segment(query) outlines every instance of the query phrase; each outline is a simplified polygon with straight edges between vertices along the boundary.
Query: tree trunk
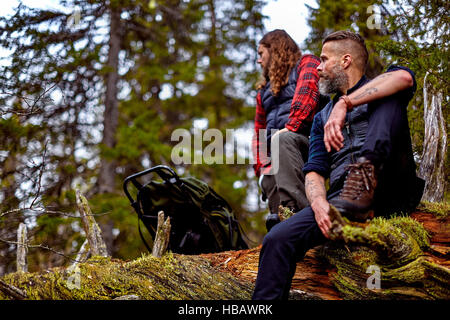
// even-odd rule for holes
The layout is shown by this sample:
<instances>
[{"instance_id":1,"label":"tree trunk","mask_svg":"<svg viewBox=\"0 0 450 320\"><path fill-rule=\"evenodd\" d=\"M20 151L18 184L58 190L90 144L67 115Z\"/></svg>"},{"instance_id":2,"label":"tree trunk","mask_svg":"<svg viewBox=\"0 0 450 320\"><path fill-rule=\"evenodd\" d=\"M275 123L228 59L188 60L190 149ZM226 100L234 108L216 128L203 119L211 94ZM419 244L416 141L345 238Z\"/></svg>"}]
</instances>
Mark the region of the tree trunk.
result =
<instances>
[{"instance_id":1,"label":"tree trunk","mask_svg":"<svg viewBox=\"0 0 450 320\"><path fill-rule=\"evenodd\" d=\"M444 118L443 119L442 107L443 97L441 92L431 92L431 100L428 99L428 92L429 88L426 82L428 74L424 78L423 94L424 100L424 118L425 126L423 150L422 157L419 169L419 175L423 177L426 181L425 188L422 201L439 202L443 200L445 192L445 161L447 149L447 136Z\"/></svg>"},{"instance_id":2,"label":"tree trunk","mask_svg":"<svg viewBox=\"0 0 450 320\"><path fill-rule=\"evenodd\" d=\"M370 224L357 224L338 219L334 226L334 235L342 240L331 241L308 252L303 260L299 262L292 282L291 299L298 299L450 299L450 264L448 259L450 252L450 216L437 218L433 213L417 212L407 218L375 219ZM250 299L257 273L260 247L246 250L197 255L164 254L160 259L147 254L133 261L126 262L108 257L93 257L86 262L77 264L78 273L72 273L70 268L55 268L37 273L12 273L0 278L0 299L111 299L128 297L134 299ZM376 278L372 270L379 270L379 288L372 286L371 279ZM72 278L79 286L71 285Z\"/></svg>"},{"instance_id":3,"label":"tree trunk","mask_svg":"<svg viewBox=\"0 0 450 320\"><path fill-rule=\"evenodd\" d=\"M109 149L114 147L116 142L115 136L118 124L118 118L119 116L117 94L118 90L117 86L119 75L118 76L119 54L121 43L121 33L120 11L115 7L110 7L110 33L108 59L107 68L108 66L108 72L106 76L106 87L105 108L103 124L103 138L102 142L103 146ZM98 189L98 193L112 193L115 189L115 161L106 156L102 155L99 176L97 184Z\"/></svg>"}]
</instances>

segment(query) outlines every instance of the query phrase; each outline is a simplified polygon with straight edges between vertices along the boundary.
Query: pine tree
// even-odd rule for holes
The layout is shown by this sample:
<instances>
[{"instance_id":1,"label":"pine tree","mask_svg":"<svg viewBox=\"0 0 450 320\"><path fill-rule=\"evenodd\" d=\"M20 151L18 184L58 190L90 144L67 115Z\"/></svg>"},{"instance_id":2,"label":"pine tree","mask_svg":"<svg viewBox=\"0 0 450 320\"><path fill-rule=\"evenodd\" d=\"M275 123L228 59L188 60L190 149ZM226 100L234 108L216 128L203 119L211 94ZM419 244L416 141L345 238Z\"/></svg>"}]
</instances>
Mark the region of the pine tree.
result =
<instances>
[{"instance_id":1,"label":"pine tree","mask_svg":"<svg viewBox=\"0 0 450 320\"><path fill-rule=\"evenodd\" d=\"M335 31L344 30L348 30L359 33L365 39L367 48L369 52L369 59L366 74L369 78L373 78L380 74L386 65L382 58L379 55L376 49L376 44L389 37L384 27L378 26L378 19L375 9L382 1L378 0L368 3L355 0L331 1L333 0L317 0L317 8L306 5L310 13L307 23L311 27L311 31L305 41L304 48L319 56L321 51L322 41L327 35Z\"/></svg>"},{"instance_id":2,"label":"pine tree","mask_svg":"<svg viewBox=\"0 0 450 320\"><path fill-rule=\"evenodd\" d=\"M419 161L419 173L427 181L423 200L434 201L442 201L448 191L448 183L450 175L450 153L448 149L447 135L450 116L449 107L449 59L448 44L450 40L450 31L448 12L450 8L448 2L442 1L408 0L394 1L392 5L383 4L382 9L387 17L386 26L390 33L391 38L380 43L377 48L384 53L390 61L409 66L415 73L418 86L412 109L409 113L409 123L412 130L412 138ZM434 104L434 108L423 108Z\"/></svg>"}]
</instances>

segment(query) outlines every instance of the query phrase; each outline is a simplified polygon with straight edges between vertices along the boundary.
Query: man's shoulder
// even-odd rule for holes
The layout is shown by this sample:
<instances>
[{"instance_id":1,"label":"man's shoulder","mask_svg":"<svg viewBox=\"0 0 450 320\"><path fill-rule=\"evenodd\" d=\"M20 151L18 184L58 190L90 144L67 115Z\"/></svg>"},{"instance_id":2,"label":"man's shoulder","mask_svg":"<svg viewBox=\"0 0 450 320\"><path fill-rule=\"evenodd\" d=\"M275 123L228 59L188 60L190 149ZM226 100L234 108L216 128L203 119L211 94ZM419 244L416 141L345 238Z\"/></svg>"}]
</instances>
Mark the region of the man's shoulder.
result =
<instances>
[{"instance_id":1,"label":"man's shoulder","mask_svg":"<svg viewBox=\"0 0 450 320\"><path fill-rule=\"evenodd\" d=\"M301 56L297 63L296 69L298 74L302 69L303 68L311 68L316 69L317 67L320 63L320 59L316 56L312 54L305 54Z\"/></svg>"},{"instance_id":2,"label":"man's shoulder","mask_svg":"<svg viewBox=\"0 0 450 320\"><path fill-rule=\"evenodd\" d=\"M320 59L316 56L312 54L304 54L300 57L300 61L308 61L310 60L315 61L319 61L320 63Z\"/></svg>"}]
</instances>

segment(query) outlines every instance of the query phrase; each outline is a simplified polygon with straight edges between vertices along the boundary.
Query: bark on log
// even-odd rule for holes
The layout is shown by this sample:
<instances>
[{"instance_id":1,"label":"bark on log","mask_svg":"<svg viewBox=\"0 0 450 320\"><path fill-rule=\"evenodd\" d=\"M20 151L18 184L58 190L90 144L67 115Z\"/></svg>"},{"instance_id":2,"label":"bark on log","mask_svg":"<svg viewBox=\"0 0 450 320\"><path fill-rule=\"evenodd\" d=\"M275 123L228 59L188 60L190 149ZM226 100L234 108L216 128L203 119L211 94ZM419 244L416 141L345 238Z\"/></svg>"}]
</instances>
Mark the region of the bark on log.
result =
<instances>
[{"instance_id":1,"label":"bark on log","mask_svg":"<svg viewBox=\"0 0 450 320\"><path fill-rule=\"evenodd\" d=\"M4 281L0 280L0 293L2 293L7 299L22 300L27 298L26 294L21 290L14 286L6 283Z\"/></svg>"},{"instance_id":2,"label":"bark on log","mask_svg":"<svg viewBox=\"0 0 450 320\"><path fill-rule=\"evenodd\" d=\"M291 299L324 299L329 300L352 299L450 299L450 216L438 217L432 213L415 212L409 218L403 217L388 219L376 219L369 224L351 224L342 231L347 241L333 241L308 251L304 259L298 262L291 289ZM210 260L213 265L225 271L231 272L238 278L252 282L256 280L260 247L247 250L202 255ZM366 273L371 265L380 267L381 290L368 289L367 283L372 274ZM382 241L392 244L392 248L385 246ZM399 237L405 241L397 242Z\"/></svg>"}]
</instances>

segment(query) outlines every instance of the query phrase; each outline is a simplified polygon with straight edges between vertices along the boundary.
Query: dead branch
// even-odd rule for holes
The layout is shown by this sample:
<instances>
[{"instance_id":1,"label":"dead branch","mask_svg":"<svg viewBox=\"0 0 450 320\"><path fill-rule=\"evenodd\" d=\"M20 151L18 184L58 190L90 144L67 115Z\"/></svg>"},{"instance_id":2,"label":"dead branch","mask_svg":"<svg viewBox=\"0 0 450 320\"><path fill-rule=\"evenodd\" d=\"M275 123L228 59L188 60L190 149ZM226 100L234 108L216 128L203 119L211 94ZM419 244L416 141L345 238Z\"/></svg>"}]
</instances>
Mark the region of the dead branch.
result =
<instances>
[{"instance_id":1,"label":"dead branch","mask_svg":"<svg viewBox=\"0 0 450 320\"><path fill-rule=\"evenodd\" d=\"M162 257L166 251L169 243L171 225L169 216L164 222L164 215L163 211L159 211L158 216L157 229L154 244L152 250L152 255L158 258Z\"/></svg>"},{"instance_id":2,"label":"dead branch","mask_svg":"<svg viewBox=\"0 0 450 320\"><path fill-rule=\"evenodd\" d=\"M10 285L1 280L0 281L0 291L16 300L22 300L27 298L27 296L23 291L12 285Z\"/></svg>"},{"instance_id":3,"label":"dead branch","mask_svg":"<svg viewBox=\"0 0 450 320\"><path fill-rule=\"evenodd\" d=\"M76 190L76 199L83 225L89 244L91 252L93 256L97 255L107 257L108 255L105 243L101 235L101 230L92 215L87 199L83 196L79 190Z\"/></svg>"},{"instance_id":4,"label":"dead branch","mask_svg":"<svg viewBox=\"0 0 450 320\"><path fill-rule=\"evenodd\" d=\"M17 255L16 259L17 263L17 271L20 272L26 272L28 271L27 260L27 254L28 250L27 241L27 228L25 224L24 223L20 223L17 232L17 243L18 241L17 250Z\"/></svg>"}]
</instances>

